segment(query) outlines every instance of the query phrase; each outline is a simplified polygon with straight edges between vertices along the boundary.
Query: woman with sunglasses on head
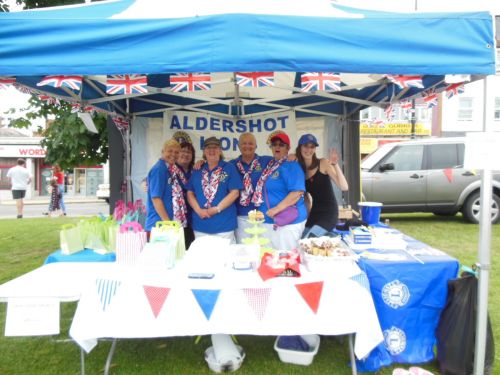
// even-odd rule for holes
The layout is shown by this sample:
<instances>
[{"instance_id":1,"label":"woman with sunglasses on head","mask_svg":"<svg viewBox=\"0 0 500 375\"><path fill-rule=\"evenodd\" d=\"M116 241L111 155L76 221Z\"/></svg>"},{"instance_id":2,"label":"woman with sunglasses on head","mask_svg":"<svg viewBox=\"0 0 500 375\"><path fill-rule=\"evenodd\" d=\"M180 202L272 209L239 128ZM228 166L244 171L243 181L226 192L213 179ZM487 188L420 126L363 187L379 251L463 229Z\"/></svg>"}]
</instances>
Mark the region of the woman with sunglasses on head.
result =
<instances>
[{"instance_id":1,"label":"woman with sunglasses on head","mask_svg":"<svg viewBox=\"0 0 500 375\"><path fill-rule=\"evenodd\" d=\"M267 228L267 232L262 235L270 239L272 247L277 250L291 250L296 248L304 228L307 217L307 212L303 196L305 189L305 175L297 162L288 161L287 156L290 149L290 138L283 132L279 132L272 135L270 140L273 157L264 170L256 185L252 199L252 203L265 214L265 221L263 225ZM276 225L277 215L289 212L292 205L296 207L297 216L289 215L292 220L286 224L281 226Z\"/></svg>"},{"instance_id":2,"label":"woman with sunglasses on head","mask_svg":"<svg viewBox=\"0 0 500 375\"><path fill-rule=\"evenodd\" d=\"M337 223L338 219L338 206L331 182L332 181L343 191L348 191L348 184L344 175L338 163L339 157L337 151L333 150L330 160L316 157L316 149L319 145L315 136L311 134L304 134L299 140L296 150L296 157L306 176L306 190L312 199L312 208L311 208L304 233L304 237L307 237L311 231L316 235L321 235L332 231Z\"/></svg>"},{"instance_id":3,"label":"woman with sunglasses on head","mask_svg":"<svg viewBox=\"0 0 500 375\"><path fill-rule=\"evenodd\" d=\"M240 176L232 164L224 161L223 158L220 140L215 137L209 137L204 141L203 150L203 157L207 160L199 170L193 170L187 188L187 195L189 203L193 209L193 226L195 238L210 235L228 239L235 244L234 230L237 226L237 214L235 202L239 195L239 191L243 188Z\"/></svg>"}]
</instances>

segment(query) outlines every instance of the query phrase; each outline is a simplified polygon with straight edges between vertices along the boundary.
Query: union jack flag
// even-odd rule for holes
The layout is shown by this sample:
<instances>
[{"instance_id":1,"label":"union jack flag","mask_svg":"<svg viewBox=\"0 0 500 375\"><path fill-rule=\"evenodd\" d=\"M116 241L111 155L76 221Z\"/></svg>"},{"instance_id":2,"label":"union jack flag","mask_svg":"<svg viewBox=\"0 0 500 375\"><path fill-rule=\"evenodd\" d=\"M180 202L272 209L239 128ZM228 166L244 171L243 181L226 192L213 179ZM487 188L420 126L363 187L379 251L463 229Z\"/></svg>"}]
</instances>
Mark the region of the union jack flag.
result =
<instances>
[{"instance_id":1,"label":"union jack flag","mask_svg":"<svg viewBox=\"0 0 500 375\"><path fill-rule=\"evenodd\" d=\"M78 75L73 76L57 75L51 75L49 76L45 76L41 81L37 83L37 86L46 86L44 85L55 87L66 87L78 91L81 89L82 81L82 76L76 76Z\"/></svg>"},{"instance_id":2,"label":"union jack flag","mask_svg":"<svg viewBox=\"0 0 500 375\"><path fill-rule=\"evenodd\" d=\"M71 113L75 113L79 112L81 107L80 103L72 103L71 106ZM99 112L98 108L97 108L93 106L84 106L83 109L84 112ZM100 110L102 111L100 112L106 112L104 111Z\"/></svg>"},{"instance_id":3,"label":"union jack flag","mask_svg":"<svg viewBox=\"0 0 500 375\"><path fill-rule=\"evenodd\" d=\"M446 89L446 95L448 99L449 99L455 95L456 95L464 93L465 89L463 82L459 82L461 83L457 83L449 85Z\"/></svg>"},{"instance_id":4,"label":"union jack flag","mask_svg":"<svg viewBox=\"0 0 500 375\"><path fill-rule=\"evenodd\" d=\"M236 72L236 82L239 86L258 87L274 86L274 72Z\"/></svg>"},{"instance_id":5,"label":"union jack flag","mask_svg":"<svg viewBox=\"0 0 500 375\"><path fill-rule=\"evenodd\" d=\"M58 99L47 95L39 95L38 97L39 99L47 104L55 105L59 105L60 103Z\"/></svg>"},{"instance_id":6,"label":"union jack flag","mask_svg":"<svg viewBox=\"0 0 500 375\"><path fill-rule=\"evenodd\" d=\"M122 94L132 94L147 93L147 78L145 75L131 74L127 74L123 75L112 75L107 77L106 88L106 93L111 95Z\"/></svg>"},{"instance_id":7,"label":"union jack flag","mask_svg":"<svg viewBox=\"0 0 500 375\"><path fill-rule=\"evenodd\" d=\"M408 88L412 87L417 88L424 88L424 87L421 76L415 76L393 75L386 75L389 81L393 83L401 88Z\"/></svg>"},{"instance_id":8,"label":"union jack flag","mask_svg":"<svg viewBox=\"0 0 500 375\"><path fill-rule=\"evenodd\" d=\"M427 104L427 108L432 108L438 105L438 95L433 91L435 90L429 90L423 94L423 99L426 104Z\"/></svg>"},{"instance_id":9,"label":"union jack flag","mask_svg":"<svg viewBox=\"0 0 500 375\"><path fill-rule=\"evenodd\" d=\"M339 73L328 73L306 72L301 75L301 91L305 92L316 91L325 91L329 89L336 91L340 91L341 79Z\"/></svg>"},{"instance_id":10,"label":"union jack flag","mask_svg":"<svg viewBox=\"0 0 500 375\"><path fill-rule=\"evenodd\" d=\"M119 130L120 129L128 129L129 125L129 121L121 117L117 116L116 117L112 117L112 120Z\"/></svg>"},{"instance_id":11,"label":"union jack flag","mask_svg":"<svg viewBox=\"0 0 500 375\"><path fill-rule=\"evenodd\" d=\"M406 114L404 115L409 115L411 112L413 108L411 100L400 101L400 106L404 112Z\"/></svg>"},{"instance_id":12,"label":"union jack flag","mask_svg":"<svg viewBox=\"0 0 500 375\"><path fill-rule=\"evenodd\" d=\"M388 121L392 121L395 117L395 110L391 103L385 108L384 112L386 117Z\"/></svg>"},{"instance_id":13,"label":"union jack flag","mask_svg":"<svg viewBox=\"0 0 500 375\"><path fill-rule=\"evenodd\" d=\"M26 94L32 94L36 92L29 87L23 86L17 83L15 83L14 86L19 92Z\"/></svg>"},{"instance_id":14,"label":"union jack flag","mask_svg":"<svg viewBox=\"0 0 500 375\"><path fill-rule=\"evenodd\" d=\"M12 86L16 82L16 78L8 78L0 77L0 89L7 89L8 86Z\"/></svg>"},{"instance_id":15,"label":"union jack flag","mask_svg":"<svg viewBox=\"0 0 500 375\"><path fill-rule=\"evenodd\" d=\"M211 78L210 73L178 73L170 76L170 87L171 91L175 92L192 91L196 91L209 90L211 87Z\"/></svg>"}]
</instances>

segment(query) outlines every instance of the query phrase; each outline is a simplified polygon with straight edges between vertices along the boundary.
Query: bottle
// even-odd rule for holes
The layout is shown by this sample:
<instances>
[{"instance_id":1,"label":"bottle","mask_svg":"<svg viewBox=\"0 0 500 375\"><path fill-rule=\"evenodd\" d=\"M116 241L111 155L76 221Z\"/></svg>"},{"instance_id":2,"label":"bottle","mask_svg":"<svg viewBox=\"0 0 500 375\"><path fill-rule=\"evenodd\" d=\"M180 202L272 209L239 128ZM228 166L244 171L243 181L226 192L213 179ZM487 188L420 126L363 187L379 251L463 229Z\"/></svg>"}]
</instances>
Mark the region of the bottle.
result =
<instances>
[{"instance_id":1,"label":"bottle","mask_svg":"<svg viewBox=\"0 0 500 375\"><path fill-rule=\"evenodd\" d=\"M384 221L384 223L386 226L390 226L390 221L387 217Z\"/></svg>"}]
</instances>

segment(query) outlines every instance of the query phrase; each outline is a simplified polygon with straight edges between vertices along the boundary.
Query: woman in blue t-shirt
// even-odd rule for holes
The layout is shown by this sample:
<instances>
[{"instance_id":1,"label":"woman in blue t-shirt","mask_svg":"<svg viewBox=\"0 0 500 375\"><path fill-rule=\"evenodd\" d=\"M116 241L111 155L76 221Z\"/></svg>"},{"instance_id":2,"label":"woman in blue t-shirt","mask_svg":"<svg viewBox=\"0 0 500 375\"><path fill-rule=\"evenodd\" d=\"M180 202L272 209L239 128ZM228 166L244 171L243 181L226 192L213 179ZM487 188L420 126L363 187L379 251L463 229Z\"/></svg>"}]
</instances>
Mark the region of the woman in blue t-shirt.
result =
<instances>
[{"instance_id":1,"label":"woman in blue t-shirt","mask_svg":"<svg viewBox=\"0 0 500 375\"><path fill-rule=\"evenodd\" d=\"M243 185L235 166L222 160L222 153L220 140L215 137L208 137L204 143L203 155L207 162L198 170L193 170L187 188L187 195L188 201L193 210L192 217L192 222L195 238L207 235L213 235L224 238L230 239L231 243L235 243L234 231L237 226L237 212L235 202Z\"/></svg>"},{"instance_id":2,"label":"woman in blue t-shirt","mask_svg":"<svg viewBox=\"0 0 500 375\"><path fill-rule=\"evenodd\" d=\"M183 186L188 182L176 164L180 150L180 145L176 140L170 139L165 142L162 148L161 157L150 170L147 177L147 188L148 192L147 203L147 215L145 228L149 233L158 221L178 221L183 227L187 227L187 205L184 197Z\"/></svg>"},{"instance_id":3,"label":"woman in blue t-shirt","mask_svg":"<svg viewBox=\"0 0 500 375\"><path fill-rule=\"evenodd\" d=\"M280 132L273 135L270 140L273 158L268 164L256 185L252 200L255 206L265 214L265 221L264 226L268 229L264 236L270 239L272 247L277 250L291 250L297 247L303 231L307 217L307 212L303 197L305 190L305 178L304 173L298 163L287 160L288 154L290 147L290 140L287 134ZM274 218L279 214L289 207L294 205L297 207L298 215L292 222L282 226L276 226Z\"/></svg>"}]
</instances>

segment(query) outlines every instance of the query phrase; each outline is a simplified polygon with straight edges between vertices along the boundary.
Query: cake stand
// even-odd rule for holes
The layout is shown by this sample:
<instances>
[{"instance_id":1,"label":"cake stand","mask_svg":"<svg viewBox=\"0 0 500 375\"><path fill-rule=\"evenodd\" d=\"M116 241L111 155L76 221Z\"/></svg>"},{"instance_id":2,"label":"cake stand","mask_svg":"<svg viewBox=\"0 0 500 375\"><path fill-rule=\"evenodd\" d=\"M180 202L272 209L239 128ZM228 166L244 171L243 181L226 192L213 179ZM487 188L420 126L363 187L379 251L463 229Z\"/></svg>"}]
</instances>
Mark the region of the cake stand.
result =
<instances>
[{"instance_id":1,"label":"cake stand","mask_svg":"<svg viewBox=\"0 0 500 375\"><path fill-rule=\"evenodd\" d=\"M248 219L248 221L252 226L244 229L245 232L251 235L251 237L247 237L242 240L244 244L251 245L259 245L260 249L260 253L261 257L265 252L271 251L271 248L264 246L269 243L269 239L261 236L259 236L267 231L267 229L261 226L264 220L252 220Z\"/></svg>"}]
</instances>

